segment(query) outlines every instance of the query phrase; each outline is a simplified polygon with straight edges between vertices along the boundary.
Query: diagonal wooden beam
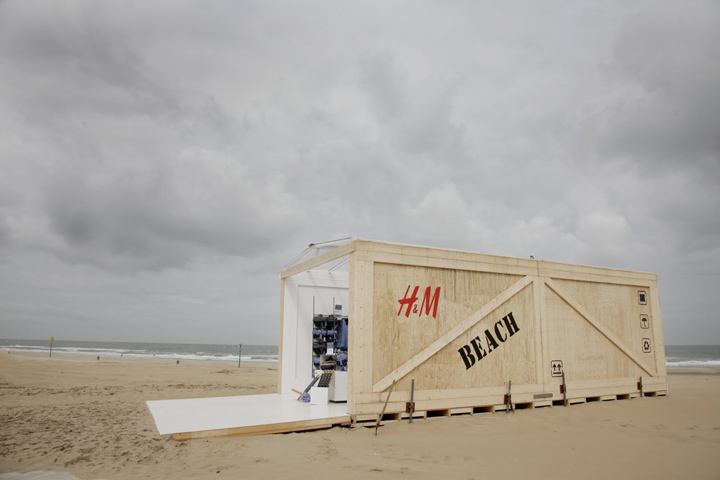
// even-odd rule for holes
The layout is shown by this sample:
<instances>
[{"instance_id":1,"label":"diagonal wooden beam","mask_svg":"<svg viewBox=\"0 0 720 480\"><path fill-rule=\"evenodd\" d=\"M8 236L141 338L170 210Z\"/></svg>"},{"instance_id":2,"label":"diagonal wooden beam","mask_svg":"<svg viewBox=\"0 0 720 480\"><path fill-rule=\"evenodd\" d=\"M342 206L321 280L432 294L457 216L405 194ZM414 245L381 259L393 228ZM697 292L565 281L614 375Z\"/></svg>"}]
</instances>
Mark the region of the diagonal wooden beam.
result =
<instances>
[{"instance_id":1,"label":"diagonal wooden beam","mask_svg":"<svg viewBox=\"0 0 720 480\"><path fill-rule=\"evenodd\" d=\"M447 345L469 329L478 323L507 301L533 282L533 276L525 276L509 288L501 293L444 335L440 337L424 349L402 365L382 379L373 385L373 392L382 392L391 385L394 381L398 381L438 352Z\"/></svg>"},{"instance_id":2,"label":"diagonal wooden beam","mask_svg":"<svg viewBox=\"0 0 720 480\"><path fill-rule=\"evenodd\" d=\"M560 286L551 279L547 278L544 283L552 290L566 303L612 343L637 365L643 370L651 376L657 376L656 372L645 366L641 360L634 355L630 349L623 343L621 339L600 323L583 307L568 294L562 290Z\"/></svg>"}]
</instances>

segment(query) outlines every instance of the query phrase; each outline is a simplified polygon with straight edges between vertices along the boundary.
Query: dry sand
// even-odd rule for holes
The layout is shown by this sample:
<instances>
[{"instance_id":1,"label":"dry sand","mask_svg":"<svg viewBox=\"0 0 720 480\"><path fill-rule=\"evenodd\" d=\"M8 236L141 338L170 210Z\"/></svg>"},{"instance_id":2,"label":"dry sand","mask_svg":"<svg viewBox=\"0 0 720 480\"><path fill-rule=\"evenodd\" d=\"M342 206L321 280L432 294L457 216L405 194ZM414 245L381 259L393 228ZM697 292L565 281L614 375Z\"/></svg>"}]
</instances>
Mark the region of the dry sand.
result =
<instances>
[{"instance_id":1,"label":"dry sand","mask_svg":"<svg viewBox=\"0 0 720 480\"><path fill-rule=\"evenodd\" d=\"M517 411L516 415L502 413L386 423L375 438L370 428L338 428L300 433L178 442L158 434L145 400L271 393L276 392L277 370L269 365L240 368L230 363L156 361L116 357L98 362L95 357L58 355L50 359L43 356L0 351L0 473L40 470L66 471L82 479L174 478L254 478L394 478L405 475L409 478L498 479L594 479L605 478L720 479L720 370L674 370L670 376L669 396Z\"/></svg>"}]
</instances>

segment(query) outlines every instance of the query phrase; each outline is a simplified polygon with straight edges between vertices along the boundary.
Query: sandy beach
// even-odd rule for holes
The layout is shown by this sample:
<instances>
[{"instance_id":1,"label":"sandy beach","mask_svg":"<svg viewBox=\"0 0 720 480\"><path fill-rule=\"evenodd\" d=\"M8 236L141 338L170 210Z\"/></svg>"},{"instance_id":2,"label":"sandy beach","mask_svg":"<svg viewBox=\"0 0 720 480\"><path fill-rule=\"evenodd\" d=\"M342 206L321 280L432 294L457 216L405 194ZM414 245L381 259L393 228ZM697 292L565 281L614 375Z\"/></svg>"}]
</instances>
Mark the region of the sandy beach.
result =
<instances>
[{"instance_id":1,"label":"sandy beach","mask_svg":"<svg viewBox=\"0 0 720 480\"><path fill-rule=\"evenodd\" d=\"M68 472L83 479L174 478L395 478L403 474L411 478L503 479L536 478L598 479L603 478L720 479L720 369L672 369L669 396L516 411L515 415L502 413L433 418L413 422L386 422L375 438L372 428L336 428L309 432L249 437L207 439L181 442L159 435L145 400L275 393L278 373L274 365L196 362L113 357L108 359L85 356L32 354L0 351L0 473L48 470Z\"/></svg>"}]
</instances>

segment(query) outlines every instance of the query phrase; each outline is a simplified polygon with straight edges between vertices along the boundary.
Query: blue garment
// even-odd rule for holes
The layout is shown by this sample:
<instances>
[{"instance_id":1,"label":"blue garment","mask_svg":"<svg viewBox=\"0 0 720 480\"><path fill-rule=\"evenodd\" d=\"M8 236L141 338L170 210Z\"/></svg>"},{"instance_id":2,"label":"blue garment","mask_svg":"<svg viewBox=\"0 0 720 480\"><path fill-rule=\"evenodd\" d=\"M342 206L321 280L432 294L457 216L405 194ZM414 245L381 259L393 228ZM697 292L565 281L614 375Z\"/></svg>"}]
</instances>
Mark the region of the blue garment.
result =
<instances>
[{"instance_id":1,"label":"blue garment","mask_svg":"<svg viewBox=\"0 0 720 480\"><path fill-rule=\"evenodd\" d=\"M340 350L348 350L348 326L347 319L342 319L337 326L337 335L336 348Z\"/></svg>"}]
</instances>

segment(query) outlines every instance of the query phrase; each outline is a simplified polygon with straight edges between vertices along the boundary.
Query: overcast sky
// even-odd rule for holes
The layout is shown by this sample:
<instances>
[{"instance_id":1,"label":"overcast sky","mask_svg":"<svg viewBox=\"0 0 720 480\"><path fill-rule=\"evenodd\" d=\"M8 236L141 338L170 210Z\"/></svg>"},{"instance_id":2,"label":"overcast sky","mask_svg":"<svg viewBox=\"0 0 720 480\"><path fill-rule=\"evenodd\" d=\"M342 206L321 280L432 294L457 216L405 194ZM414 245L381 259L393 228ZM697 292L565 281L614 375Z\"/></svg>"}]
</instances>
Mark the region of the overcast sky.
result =
<instances>
[{"instance_id":1,"label":"overcast sky","mask_svg":"<svg viewBox=\"0 0 720 480\"><path fill-rule=\"evenodd\" d=\"M720 4L716 1L481 2L355 1L112 1L0 0L0 338L267 344L278 344L280 269L311 242L356 237L658 273L667 344L720 344L720 212Z\"/></svg>"}]
</instances>

